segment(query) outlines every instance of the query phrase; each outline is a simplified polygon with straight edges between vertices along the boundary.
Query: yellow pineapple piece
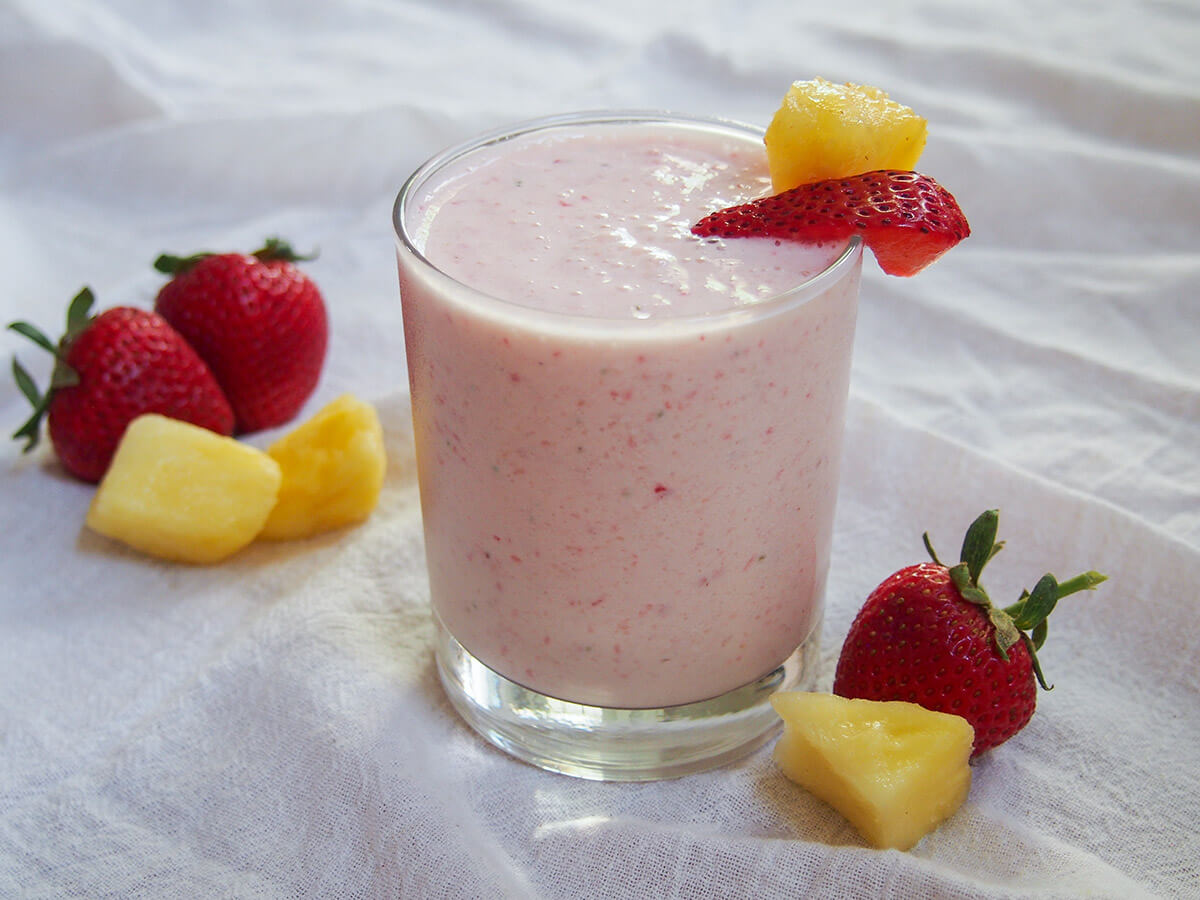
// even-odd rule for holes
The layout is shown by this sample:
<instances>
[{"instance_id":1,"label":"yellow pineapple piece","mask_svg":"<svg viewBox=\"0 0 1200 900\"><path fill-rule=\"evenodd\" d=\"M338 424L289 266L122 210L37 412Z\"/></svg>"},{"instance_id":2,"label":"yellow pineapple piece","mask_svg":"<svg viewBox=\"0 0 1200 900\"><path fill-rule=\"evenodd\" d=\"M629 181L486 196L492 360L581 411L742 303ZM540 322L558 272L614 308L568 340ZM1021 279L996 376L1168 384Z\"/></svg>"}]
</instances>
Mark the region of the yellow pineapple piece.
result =
<instances>
[{"instance_id":1,"label":"yellow pineapple piece","mask_svg":"<svg viewBox=\"0 0 1200 900\"><path fill-rule=\"evenodd\" d=\"M882 169L913 170L926 144L927 122L909 108L889 99L885 92L875 87L851 84L835 84L820 78L809 81L797 81L790 87L765 134L768 162L774 191L778 193L799 185L827 179L845 177Z\"/></svg>"},{"instance_id":2,"label":"yellow pineapple piece","mask_svg":"<svg viewBox=\"0 0 1200 900\"><path fill-rule=\"evenodd\" d=\"M824 693L781 692L771 699L786 727L773 756L785 775L842 813L868 842L876 847L908 850L960 807L969 792L971 777L969 762L975 732L963 717L932 711L909 702L848 699Z\"/></svg>"},{"instance_id":3,"label":"yellow pineapple piece","mask_svg":"<svg viewBox=\"0 0 1200 900\"><path fill-rule=\"evenodd\" d=\"M309 536L365 520L376 506L383 482L386 464L382 429L374 407L350 395L343 395L323 408L313 417L270 446L267 452L282 469L282 482L277 502L264 527L262 536L271 539L289 539Z\"/></svg>"},{"instance_id":4,"label":"yellow pineapple piece","mask_svg":"<svg viewBox=\"0 0 1200 900\"><path fill-rule=\"evenodd\" d=\"M146 553L168 559L193 563L212 563L225 558L254 540L274 505L281 479L279 465L259 450L193 425L151 413L135 419L127 428L110 465L93 498L85 521L89 528Z\"/></svg>"}]
</instances>

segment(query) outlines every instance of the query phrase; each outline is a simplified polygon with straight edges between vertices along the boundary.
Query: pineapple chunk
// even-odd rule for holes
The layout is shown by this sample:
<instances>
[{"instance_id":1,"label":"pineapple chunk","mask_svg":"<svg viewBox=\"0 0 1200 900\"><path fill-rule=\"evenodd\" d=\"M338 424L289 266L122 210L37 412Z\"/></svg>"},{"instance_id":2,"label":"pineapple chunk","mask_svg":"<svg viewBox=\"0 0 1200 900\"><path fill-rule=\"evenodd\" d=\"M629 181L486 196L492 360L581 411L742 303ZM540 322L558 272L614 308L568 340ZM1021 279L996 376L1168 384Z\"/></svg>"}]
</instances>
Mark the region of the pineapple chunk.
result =
<instances>
[{"instance_id":1,"label":"pineapple chunk","mask_svg":"<svg viewBox=\"0 0 1200 900\"><path fill-rule=\"evenodd\" d=\"M889 99L886 93L875 87L851 84L837 84L818 78L793 83L766 131L765 142L774 192L778 193L799 185L834 178L841 178L882 169L913 170L926 144L927 122L910 109Z\"/></svg>"},{"instance_id":2,"label":"pineapple chunk","mask_svg":"<svg viewBox=\"0 0 1200 900\"><path fill-rule=\"evenodd\" d=\"M382 430L375 408L351 395L344 395L326 406L313 417L270 446L267 452L281 466L282 482L277 502L262 531L262 536L269 539L289 539L309 536L365 520L376 506L382 486L386 464Z\"/></svg>"},{"instance_id":3,"label":"pineapple chunk","mask_svg":"<svg viewBox=\"0 0 1200 900\"><path fill-rule=\"evenodd\" d=\"M822 693L781 692L771 699L786 727L773 756L785 775L842 813L868 842L876 847L907 850L959 808L968 794L972 776L968 765L974 738L973 728L963 717L932 711L909 702L850 699Z\"/></svg>"},{"instance_id":4,"label":"pineapple chunk","mask_svg":"<svg viewBox=\"0 0 1200 900\"><path fill-rule=\"evenodd\" d=\"M225 558L253 541L274 505L281 479L280 466L261 451L199 427L155 414L140 416L128 425L110 466L94 496L86 518L88 528L154 556L191 563L213 563Z\"/></svg>"}]
</instances>

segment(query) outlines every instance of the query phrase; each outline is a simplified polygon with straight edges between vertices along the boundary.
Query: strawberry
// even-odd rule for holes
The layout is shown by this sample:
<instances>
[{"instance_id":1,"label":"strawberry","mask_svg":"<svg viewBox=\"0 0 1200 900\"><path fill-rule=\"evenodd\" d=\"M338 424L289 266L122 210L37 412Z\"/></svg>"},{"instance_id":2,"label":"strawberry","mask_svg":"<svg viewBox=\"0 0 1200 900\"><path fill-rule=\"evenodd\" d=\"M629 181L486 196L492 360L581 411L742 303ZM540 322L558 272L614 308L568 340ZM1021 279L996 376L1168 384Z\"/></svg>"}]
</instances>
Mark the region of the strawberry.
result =
<instances>
[{"instance_id":1,"label":"strawberry","mask_svg":"<svg viewBox=\"0 0 1200 900\"><path fill-rule=\"evenodd\" d=\"M47 415L49 436L62 465L77 478L96 483L104 475L128 423L144 413L157 413L194 424L227 436L233 432L234 413L208 367L182 337L161 316L149 311L119 306L92 317L93 293L86 287L72 300L67 313L67 329L57 346L31 324L16 321L8 326L53 353L56 360L48 390L42 395L31 376L14 357L12 370L21 390L34 406L34 414L12 437L26 440L25 452L37 445L42 416Z\"/></svg>"},{"instance_id":2,"label":"strawberry","mask_svg":"<svg viewBox=\"0 0 1200 900\"><path fill-rule=\"evenodd\" d=\"M1004 742L1027 724L1036 706L1037 683L1048 690L1036 655L1047 635L1047 617L1061 597L1099 585L1106 577L1092 570L1060 584L1050 573L1042 577L1031 592L1023 592L1018 602L1004 609L993 606L978 580L983 567L1004 544L995 542L998 513L993 509L982 514L968 529L959 564L948 568L939 561L926 534L924 543L933 561L898 570L873 591L851 626L838 662L832 692L844 697L880 700L903 700L966 718L975 729L974 757Z\"/></svg>"},{"instance_id":3,"label":"strawberry","mask_svg":"<svg viewBox=\"0 0 1200 900\"><path fill-rule=\"evenodd\" d=\"M316 284L293 263L310 257L297 256L287 243L273 238L252 255L203 253L184 258L162 254L155 263L155 268L174 277L158 292L154 308L187 339L211 368L235 412L237 431L245 433L278 426L294 418L317 385L325 357L328 338L326 307Z\"/></svg>"},{"instance_id":4,"label":"strawberry","mask_svg":"<svg viewBox=\"0 0 1200 900\"><path fill-rule=\"evenodd\" d=\"M910 276L923 269L971 233L968 222L953 196L932 178L911 171L881 170L849 177L804 184L781 193L714 212L692 226L693 233L702 237L767 237L813 243L844 240L857 231L874 254L882 270L891 275Z\"/></svg>"}]
</instances>

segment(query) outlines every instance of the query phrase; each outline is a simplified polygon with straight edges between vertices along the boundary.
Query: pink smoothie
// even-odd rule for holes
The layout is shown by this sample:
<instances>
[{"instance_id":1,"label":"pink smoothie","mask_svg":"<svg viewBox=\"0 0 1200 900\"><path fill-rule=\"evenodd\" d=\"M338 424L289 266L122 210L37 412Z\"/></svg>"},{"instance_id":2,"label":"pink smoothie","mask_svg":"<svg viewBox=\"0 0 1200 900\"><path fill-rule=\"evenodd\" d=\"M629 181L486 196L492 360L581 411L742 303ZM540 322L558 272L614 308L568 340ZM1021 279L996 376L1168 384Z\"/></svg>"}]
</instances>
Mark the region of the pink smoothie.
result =
<instances>
[{"instance_id":1,"label":"pink smoothie","mask_svg":"<svg viewBox=\"0 0 1200 900\"><path fill-rule=\"evenodd\" d=\"M699 240L688 229L705 212L769 192L762 143L753 135L692 125L626 123L543 130L477 150L429 178L414 199L406 226L430 267L402 247L400 270L432 603L445 628L476 658L514 682L555 697L600 706L657 707L708 699L752 681L774 669L820 626L856 307L859 253L797 292L788 293L848 252L844 246L804 246L759 239Z\"/></svg>"}]
</instances>

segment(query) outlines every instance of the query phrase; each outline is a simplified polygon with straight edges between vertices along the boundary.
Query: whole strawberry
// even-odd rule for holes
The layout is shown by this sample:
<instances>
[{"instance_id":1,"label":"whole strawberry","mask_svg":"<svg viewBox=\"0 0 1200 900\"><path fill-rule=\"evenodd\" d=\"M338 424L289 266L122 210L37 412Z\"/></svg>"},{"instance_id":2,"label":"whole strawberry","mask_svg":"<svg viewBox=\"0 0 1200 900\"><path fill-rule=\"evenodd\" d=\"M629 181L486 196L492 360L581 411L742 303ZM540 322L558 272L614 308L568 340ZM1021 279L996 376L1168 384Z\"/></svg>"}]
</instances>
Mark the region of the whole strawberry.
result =
<instances>
[{"instance_id":1,"label":"whole strawberry","mask_svg":"<svg viewBox=\"0 0 1200 900\"><path fill-rule=\"evenodd\" d=\"M328 339L326 307L316 284L293 263L306 258L296 255L287 243L272 238L256 253L199 254L184 258L162 254L155 263L155 268L174 277L158 293L154 308L182 334L209 365L235 411L237 431L245 433L278 426L294 418L317 385L325 357Z\"/></svg>"},{"instance_id":2,"label":"whole strawberry","mask_svg":"<svg viewBox=\"0 0 1200 900\"><path fill-rule=\"evenodd\" d=\"M939 562L926 534L924 543L933 561L904 568L890 576L872 592L851 626L839 658L832 692L845 697L878 700L903 700L966 718L975 729L974 757L1006 741L1028 723L1036 706L1037 683L1048 690L1035 654L1046 638L1048 616L1059 599L1077 591L1096 587L1106 576L1090 571L1060 584L1050 573L1042 577L1031 592L1023 592L1018 602L1002 610L992 604L978 581L983 567L1004 544L995 541L999 513L992 509L982 514L968 529L959 564L948 568Z\"/></svg>"},{"instance_id":3,"label":"whole strawberry","mask_svg":"<svg viewBox=\"0 0 1200 900\"><path fill-rule=\"evenodd\" d=\"M34 406L34 413L12 437L26 440L26 452L37 444L42 416L48 417L48 432L57 455L66 470L84 481L98 482L105 473L128 423L144 413L158 413L230 436L234 425L233 411L208 367L182 337L161 316L149 311L119 306L92 317L93 293L85 287L69 304L66 332L56 345L29 323L15 322L8 326L53 353L56 360L48 390L41 394L31 376L14 357L12 370L21 390Z\"/></svg>"},{"instance_id":4,"label":"whole strawberry","mask_svg":"<svg viewBox=\"0 0 1200 900\"><path fill-rule=\"evenodd\" d=\"M804 184L781 193L715 212L696 222L691 231L701 237L767 237L813 243L847 239L857 232L874 254L884 273L908 277L922 270L970 234L969 225L955 198L931 177L910 171L880 170L849 177Z\"/></svg>"}]
</instances>

